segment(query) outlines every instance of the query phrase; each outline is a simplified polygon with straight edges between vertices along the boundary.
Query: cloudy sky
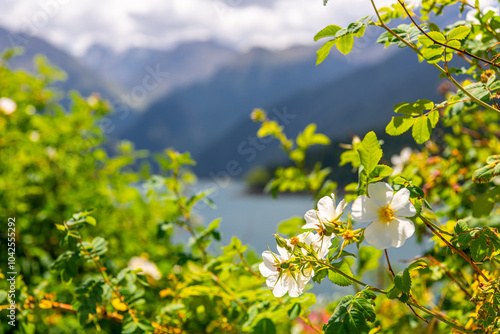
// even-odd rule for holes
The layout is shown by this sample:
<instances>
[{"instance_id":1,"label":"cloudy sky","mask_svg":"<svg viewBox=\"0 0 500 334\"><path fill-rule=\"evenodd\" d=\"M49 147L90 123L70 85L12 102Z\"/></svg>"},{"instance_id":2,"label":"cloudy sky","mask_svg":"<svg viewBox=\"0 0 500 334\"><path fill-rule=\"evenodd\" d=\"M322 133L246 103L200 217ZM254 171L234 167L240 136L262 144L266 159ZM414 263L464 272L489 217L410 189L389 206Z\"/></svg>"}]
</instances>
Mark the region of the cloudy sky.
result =
<instances>
[{"instance_id":1,"label":"cloudy sky","mask_svg":"<svg viewBox=\"0 0 500 334\"><path fill-rule=\"evenodd\" d=\"M314 34L328 24L344 25L360 17L373 14L369 0L333 0L325 7L322 0L83 0L0 0L2 11L0 25L15 30L39 36L75 54L82 54L90 44L99 43L121 50L133 46L146 46L156 48L171 48L184 41L213 39L241 50L256 46L280 49L295 44L304 44L313 43L312 38ZM376 0L380 7L389 0Z\"/></svg>"}]
</instances>

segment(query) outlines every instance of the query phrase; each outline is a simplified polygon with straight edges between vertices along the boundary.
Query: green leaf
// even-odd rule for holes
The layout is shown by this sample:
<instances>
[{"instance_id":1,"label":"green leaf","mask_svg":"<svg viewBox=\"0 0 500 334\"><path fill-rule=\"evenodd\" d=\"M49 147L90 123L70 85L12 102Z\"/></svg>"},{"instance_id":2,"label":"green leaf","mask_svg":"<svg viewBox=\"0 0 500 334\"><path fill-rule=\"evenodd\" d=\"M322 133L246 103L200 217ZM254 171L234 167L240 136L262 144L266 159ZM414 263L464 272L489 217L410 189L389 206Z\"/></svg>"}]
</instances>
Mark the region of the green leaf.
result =
<instances>
[{"instance_id":1,"label":"green leaf","mask_svg":"<svg viewBox=\"0 0 500 334\"><path fill-rule=\"evenodd\" d=\"M446 39L442 33L436 31L432 31L427 33L427 37L426 35L422 35L418 37L419 42L423 44L425 47L429 47L435 43L431 40L431 38L437 42L442 43L446 43Z\"/></svg>"},{"instance_id":2,"label":"green leaf","mask_svg":"<svg viewBox=\"0 0 500 334\"><path fill-rule=\"evenodd\" d=\"M396 113L405 114L411 116L418 116L422 115L424 110L431 110L435 107L433 102L426 99L422 99L412 103L410 103L406 102L398 104L394 106L394 110Z\"/></svg>"},{"instance_id":3,"label":"green leaf","mask_svg":"<svg viewBox=\"0 0 500 334\"><path fill-rule=\"evenodd\" d=\"M399 297L401 293L401 292L395 285L391 290L390 289L386 295L386 297L389 299L395 299Z\"/></svg>"},{"instance_id":4,"label":"green leaf","mask_svg":"<svg viewBox=\"0 0 500 334\"><path fill-rule=\"evenodd\" d=\"M489 156L486 161L488 164L492 164L500 161L500 155L492 155L494 156Z\"/></svg>"},{"instance_id":5,"label":"green leaf","mask_svg":"<svg viewBox=\"0 0 500 334\"><path fill-rule=\"evenodd\" d=\"M280 223L279 222L278 228L278 232L283 235L287 237L292 237L298 234L304 224L304 219L300 217L293 217L291 218Z\"/></svg>"},{"instance_id":6,"label":"green leaf","mask_svg":"<svg viewBox=\"0 0 500 334\"><path fill-rule=\"evenodd\" d=\"M465 220L458 220L455 226L454 227L454 231L456 234L460 234L462 233L470 230L470 228Z\"/></svg>"},{"instance_id":7,"label":"green leaf","mask_svg":"<svg viewBox=\"0 0 500 334\"><path fill-rule=\"evenodd\" d=\"M374 301L370 298L365 298L363 292L361 292L355 296L349 296L343 297L335 309L334 312L330 318L327 325L324 326L324 334L358 334L367 333L371 330L367 322L372 322L375 320Z\"/></svg>"},{"instance_id":8,"label":"green leaf","mask_svg":"<svg viewBox=\"0 0 500 334\"><path fill-rule=\"evenodd\" d=\"M397 136L402 134L408 130L413 126L414 122L414 118L410 116L404 115L406 116L392 117L391 122L387 125L386 129L386 133L393 136Z\"/></svg>"},{"instance_id":9,"label":"green leaf","mask_svg":"<svg viewBox=\"0 0 500 334\"><path fill-rule=\"evenodd\" d=\"M307 126L304 131L299 134L296 141L298 146L303 150L307 149L310 145L329 145L330 141L328 137L322 134L315 133L316 128L316 124L312 123Z\"/></svg>"},{"instance_id":10,"label":"green leaf","mask_svg":"<svg viewBox=\"0 0 500 334\"><path fill-rule=\"evenodd\" d=\"M290 320L293 320L300 316L301 312L301 304L299 303L295 303L292 307L288 312L288 313Z\"/></svg>"},{"instance_id":11,"label":"green leaf","mask_svg":"<svg viewBox=\"0 0 500 334\"><path fill-rule=\"evenodd\" d=\"M374 132L372 131L365 136L358 149L361 165L365 166L364 167L364 172L368 175L373 171L382 157L382 150L379 142Z\"/></svg>"},{"instance_id":12,"label":"green leaf","mask_svg":"<svg viewBox=\"0 0 500 334\"><path fill-rule=\"evenodd\" d=\"M96 220L95 218L91 216L87 216L85 219L85 221L89 224L93 226L96 226Z\"/></svg>"},{"instance_id":13,"label":"green leaf","mask_svg":"<svg viewBox=\"0 0 500 334\"><path fill-rule=\"evenodd\" d=\"M354 42L354 38L352 34L347 34L337 39L337 45L336 43L337 48L341 53L345 55L349 53L352 50Z\"/></svg>"},{"instance_id":14,"label":"green leaf","mask_svg":"<svg viewBox=\"0 0 500 334\"><path fill-rule=\"evenodd\" d=\"M329 55L331 48L339 41L336 39L326 42L316 53L317 55L316 65L318 65L322 63L327 57Z\"/></svg>"},{"instance_id":15,"label":"green leaf","mask_svg":"<svg viewBox=\"0 0 500 334\"><path fill-rule=\"evenodd\" d=\"M434 62L439 62L444 52L444 50L442 46L438 45L431 45L431 46L423 48L422 51L422 56L429 61Z\"/></svg>"},{"instance_id":16,"label":"green leaf","mask_svg":"<svg viewBox=\"0 0 500 334\"><path fill-rule=\"evenodd\" d=\"M429 119L431 123L432 128L435 128L439 120L439 112L436 108L436 110L431 111L427 116Z\"/></svg>"},{"instance_id":17,"label":"green leaf","mask_svg":"<svg viewBox=\"0 0 500 334\"><path fill-rule=\"evenodd\" d=\"M394 283L397 288L401 291L409 294L410 293L411 285L412 284L410 275L408 269L405 269L404 271L397 274L394 278Z\"/></svg>"},{"instance_id":18,"label":"green leaf","mask_svg":"<svg viewBox=\"0 0 500 334\"><path fill-rule=\"evenodd\" d=\"M138 324L134 322L129 322L129 323L124 326L123 325L122 332L120 333L125 334L129 334L134 333L137 328L138 328Z\"/></svg>"},{"instance_id":19,"label":"green leaf","mask_svg":"<svg viewBox=\"0 0 500 334\"><path fill-rule=\"evenodd\" d=\"M145 331L149 331L153 332L155 329L151 324L144 320L140 320L138 324L138 327L143 330Z\"/></svg>"},{"instance_id":20,"label":"green leaf","mask_svg":"<svg viewBox=\"0 0 500 334\"><path fill-rule=\"evenodd\" d=\"M368 182L370 183L379 181L384 178L389 176L393 173L393 169L391 167L384 165L377 165L370 174L367 181Z\"/></svg>"},{"instance_id":21,"label":"green leaf","mask_svg":"<svg viewBox=\"0 0 500 334\"><path fill-rule=\"evenodd\" d=\"M483 195L476 198L472 205L473 215L474 218L486 217L490 215L494 208L496 203L500 202L500 187L496 187L487 190Z\"/></svg>"},{"instance_id":22,"label":"green leaf","mask_svg":"<svg viewBox=\"0 0 500 334\"><path fill-rule=\"evenodd\" d=\"M337 285L342 286L348 286L354 283L351 280L335 271L331 269L329 269L328 276L331 282ZM346 261L342 261L337 263L332 263L331 265L339 270L345 274L352 277L353 275L347 262Z\"/></svg>"},{"instance_id":23,"label":"green leaf","mask_svg":"<svg viewBox=\"0 0 500 334\"><path fill-rule=\"evenodd\" d=\"M269 318L264 318L259 321L253 329L253 333L256 334L276 334L276 329L275 325L272 320L268 319Z\"/></svg>"},{"instance_id":24,"label":"green leaf","mask_svg":"<svg viewBox=\"0 0 500 334\"><path fill-rule=\"evenodd\" d=\"M473 173L472 180L476 183L486 183L490 181L491 179L497 175L495 172L495 165L491 164L480 168Z\"/></svg>"},{"instance_id":25,"label":"green leaf","mask_svg":"<svg viewBox=\"0 0 500 334\"><path fill-rule=\"evenodd\" d=\"M428 266L426 261L422 259L419 259L410 264L407 269L409 271L421 269L429 267Z\"/></svg>"},{"instance_id":26,"label":"green leaf","mask_svg":"<svg viewBox=\"0 0 500 334\"><path fill-rule=\"evenodd\" d=\"M314 41L317 41L322 38L327 37L333 37L341 28L340 26L334 25L329 25L317 33L314 37Z\"/></svg>"},{"instance_id":27,"label":"green leaf","mask_svg":"<svg viewBox=\"0 0 500 334\"><path fill-rule=\"evenodd\" d=\"M469 34L471 30L466 26L460 26L455 28L448 33L448 40L454 40L452 39L458 40L462 40L466 38Z\"/></svg>"},{"instance_id":28,"label":"green leaf","mask_svg":"<svg viewBox=\"0 0 500 334\"><path fill-rule=\"evenodd\" d=\"M432 132L432 126L431 122L427 116L423 116L416 118L412 130L412 135L417 144L422 144L429 140Z\"/></svg>"},{"instance_id":29,"label":"green leaf","mask_svg":"<svg viewBox=\"0 0 500 334\"><path fill-rule=\"evenodd\" d=\"M472 257L475 262L479 262L483 260L488 254L488 248L487 240L484 234L480 233L477 238L473 238L470 244L470 249Z\"/></svg>"},{"instance_id":30,"label":"green leaf","mask_svg":"<svg viewBox=\"0 0 500 334\"><path fill-rule=\"evenodd\" d=\"M487 101L489 101L490 97L490 95L489 91L485 88L483 83L482 82L478 82L465 86L464 88L472 95L476 98L480 100Z\"/></svg>"}]
</instances>

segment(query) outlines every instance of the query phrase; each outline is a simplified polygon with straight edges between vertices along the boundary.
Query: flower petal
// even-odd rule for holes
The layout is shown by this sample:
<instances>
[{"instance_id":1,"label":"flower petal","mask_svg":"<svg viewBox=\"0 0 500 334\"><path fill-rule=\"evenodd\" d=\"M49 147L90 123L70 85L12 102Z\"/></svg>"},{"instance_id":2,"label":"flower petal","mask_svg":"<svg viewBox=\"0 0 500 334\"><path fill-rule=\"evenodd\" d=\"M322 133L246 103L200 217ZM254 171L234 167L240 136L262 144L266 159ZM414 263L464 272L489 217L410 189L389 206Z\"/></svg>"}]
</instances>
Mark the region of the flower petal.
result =
<instances>
[{"instance_id":1,"label":"flower petal","mask_svg":"<svg viewBox=\"0 0 500 334\"><path fill-rule=\"evenodd\" d=\"M279 275L279 274L277 271L276 274L271 276L267 277L266 282L267 287L272 290L275 288L277 279L278 279Z\"/></svg>"},{"instance_id":2,"label":"flower petal","mask_svg":"<svg viewBox=\"0 0 500 334\"><path fill-rule=\"evenodd\" d=\"M267 251L266 251L262 253L262 255L264 262L260 263L259 268L259 269L261 273L264 277L268 277L271 275L277 273L276 268L274 265L276 261L275 260L271 252Z\"/></svg>"},{"instance_id":3,"label":"flower petal","mask_svg":"<svg viewBox=\"0 0 500 334\"><path fill-rule=\"evenodd\" d=\"M392 202L392 209L395 210L397 216L412 217L416 214L416 210L413 205L409 200L410 196L410 191L406 188L404 188L395 193Z\"/></svg>"},{"instance_id":4,"label":"flower petal","mask_svg":"<svg viewBox=\"0 0 500 334\"><path fill-rule=\"evenodd\" d=\"M389 224L391 231L391 235L393 236L392 245L394 247L401 247L405 243L406 239L410 238L414 234L415 230L414 224L410 220L402 218L397 218Z\"/></svg>"},{"instance_id":5,"label":"flower petal","mask_svg":"<svg viewBox=\"0 0 500 334\"><path fill-rule=\"evenodd\" d=\"M328 222L332 221L335 217L334 218L335 211L334 213L335 200L328 196L325 196L319 200L317 205L318 207L318 215L320 219L321 220L328 221Z\"/></svg>"},{"instance_id":6,"label":"flower petal","mask_svg":"<svg viewBox=\"0 0 500 334\"><path fill-rule=\"evenodd\" d=\"M379 208L372 199L364 195L360 195L354 202L351 209L352 212L351 215L354 220L358 222L370 222L378 218L379 214Z\"/></svg>"},{"instance_id":7,"label":"flower petal","mask_svg":"<svg viewBox=\"0 0 500 334\"><path fill-rule=\"evenodd\" d=\"M275 285L273 291L274 296L277 297L281 297L285 295L288 291L287 279L288 279L289 274L285 273L283 273L280 278Z\"/></svg>"},{"instance_id":8,"label":"flower petal","mask_svg":"<svg viewBox=\"0 0 500 334\"><path fill-rule=\"evenodd\" d=\"M282 247L277 247L278 253L279 251L280 256L277 256L280 261L287 261L290 257L290 255L286 249Z\"/></svg>"},{"instance_id":9,"label":"flower petal","mask_svg":"<svg viewBox=\"0 0 500 334\"><path fill-rule=\"evenodd\" d=\"M335 218L340 218L340 217L343 213L347 205L347 204L345 200L346 199L342 199L342 200L337 206L335 210Z\"/></svg>"},{"instance_id":10,"label":"flower petal","mask_svg":"<svg viewBox=\"0 0 500 334\"><path fill-rule=\"evenodd\" d=\"M286 275L286 279L285 283L288 288L288 293L290 297L296 297L300 296L301 292L299 286L301 282L300 278L296 277L296 279L291 275ZM296 276L300 276L298 275L297 275Z\"/></svg>"},{"instance_id":11,"label":"flower petal","mask_svg":"<svg viewBox=\"0 0 500 334\"><path fill-rule=\"evenodd\" d=\"M328 254L329 250L330 247L332 243L331 240L334 235L330 236L321 236L317 235L311 244L318 255L318 258L322 259Z\"/></svg>"},{"instance_id":12,"label":"flower petal","mask_svg":"<svg viewBox=\"0 0 500 334\"><path fill-rule=\"evenodd\" d=\"M371 199L380 207L384 207L385 206L392 201L393 195L393 191L392 187L388 184L384 182L379 182L375 183L370 183L368 186L368 194Z\"/></svg>"},{"instance_id":13,"label":"flower petal","mask_svg":"<svg viewBox=\"0 0 500 334\"><path fill-rule=\"evenodd\" d=\"M305 221L306 219L306 224L301 228L306 229L322 229L322 227L319 220L318 219L316 210L308 210L304 216Z\"/></svg>"},{"instance_id":14,"label":"flower petal","mask_svg":"<svg viewBox=\"0 0 500 334\"><path fill-rule=\"evenodd\" d=\"M388 248L392 246L393 238L391 229L387 226L394 223L392 222L388 224L383 222L379 220L375 220L366 228L364 234L365 240L379 250L383 250Z\"/></svg>"}]
</instances>

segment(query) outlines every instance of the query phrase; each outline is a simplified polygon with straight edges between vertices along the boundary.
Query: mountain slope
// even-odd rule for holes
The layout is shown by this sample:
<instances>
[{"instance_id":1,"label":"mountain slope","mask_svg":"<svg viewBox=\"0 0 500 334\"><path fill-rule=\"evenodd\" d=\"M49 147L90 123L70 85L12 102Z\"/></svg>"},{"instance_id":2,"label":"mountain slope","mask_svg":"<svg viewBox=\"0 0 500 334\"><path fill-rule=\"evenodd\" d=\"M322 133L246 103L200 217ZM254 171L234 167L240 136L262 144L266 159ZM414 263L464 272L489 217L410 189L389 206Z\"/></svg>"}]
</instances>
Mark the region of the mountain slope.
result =
<instances>
[{"instance_id":1,"label":"mountain slope","mask_svg":"<svg viewBox=\"0 0 500 334\"><path fill-rule=\"evenodd\" d=\"M117 52L100 45L93 45L80 60L89 67L109 78L121 83L130 92L134 87L143 85L145 77L152 71L156 71L169 74L159 79L155 88L148 92L147 103L163 96L175 89L193 84L208 79L220 68L237 55L235 51L212 42L188 42L180 45L172 50L161 50L142 48L134 48L121 52Z\"/></svg>"},{"instance_id":2,"label":"mountain slope","mask_svg":"<svg viewBox=\"0 0 500 334\"><path fill-rule=\"evenodd\" d=\"M423 98L439 101L440 97L437 90L438 80L428 82L437 76L437 70L426 64L414 63L414 53L404 50L381 63L357 71L327 83L318 88L302 92L266 105L269 116L284 124L287 135L293 137L309 123L316 123L319 131L335 139L340 139L354 133L362 135L369 130L376 130L386 126L393 115L392 109L395 104L405 101L411 102ZM218 174L227 170L228 161L236 161L240 169L239 177L254 165L280 163L287 157L280 150L276 140L268 144L254 137L259 126L245 116L233 129L211 145L205 147L200 155L194 157L198 162L197 172L205 176ZM285 123L271 111L275 106L282 115L285 109L289 116Z\"/></svg>"},{"instance_id":3,"label":"mountain slope","mask_svg":"<svg viewBox=\"0 0 500 334\"><path fill-rule=\"evenodd\" d=\"M24 54L16 57L10 61L10 65L16 68L21 68L29 71L33 70L33 59L36 55L41 54L48 58L49 61L67 73L67 80L61 83L57 83L55 86L65 91L74 90L79 91L82 95L86 96L92 93L97 92L107 99L114 100L121 92L119 86L91 71L67 53L55 47L49 43L39 38L18 33L11 32L0 27L0 50L15 46L22 46L24 49Z\"/></svg>"},{"instance_id":4,"label":"mountain slope","mask_svg":"<svg viewBox=\"0 0 500 334\"><path fill-rule=\"evenodd\" d=\"M155 151L160 151L167 147L172 146L179 150L188 150L197 155L209 144L229 131L255 107L264 106L294 94L316 87L350 72L359 65L349 64L346 58L338 56L327 59L322 68L315 67L316 49L311 47L295 47L287 50L275 52L262 49L256 49L237 57L213 76L210 80L178 90L153 104L141 115L141 119L126 131L122 133L122 137L134 141L139 148L145 148Z\"/></svg>"}]
</instances>

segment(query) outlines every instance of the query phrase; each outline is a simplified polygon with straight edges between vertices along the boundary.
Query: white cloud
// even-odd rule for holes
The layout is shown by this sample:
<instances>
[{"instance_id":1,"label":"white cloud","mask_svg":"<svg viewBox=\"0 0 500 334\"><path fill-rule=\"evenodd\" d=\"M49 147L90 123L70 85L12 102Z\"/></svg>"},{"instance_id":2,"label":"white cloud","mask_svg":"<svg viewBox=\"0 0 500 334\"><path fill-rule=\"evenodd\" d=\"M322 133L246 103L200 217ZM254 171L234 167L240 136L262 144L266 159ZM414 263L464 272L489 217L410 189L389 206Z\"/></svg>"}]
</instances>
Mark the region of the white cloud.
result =
<instances>
[{"instance_id":1,"label":"white cloud","mask_svg":"<svg viewBox=\"0 0 500 334\"><path fill-rule=\"evenodd\" d=\"M314 34L328 24L344 25L360 17L374 14L368 0L331 0L327 6L323 6L322 0L148 0L81 0L0 0L3 15L0 19L0 25L45 38L59 46L74 53L81 53L92 43L101 43L117 49L123 49L133 46L147 46L155 48L170 48L183 41L214 39L239 49L246 49L256 46L275 48L283 48L296 44L310 44ZM389 0L378 0L380 6Z\"/></svg>"}]
</instances>

